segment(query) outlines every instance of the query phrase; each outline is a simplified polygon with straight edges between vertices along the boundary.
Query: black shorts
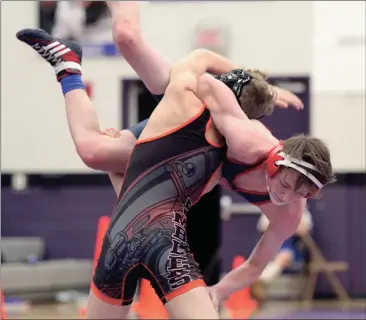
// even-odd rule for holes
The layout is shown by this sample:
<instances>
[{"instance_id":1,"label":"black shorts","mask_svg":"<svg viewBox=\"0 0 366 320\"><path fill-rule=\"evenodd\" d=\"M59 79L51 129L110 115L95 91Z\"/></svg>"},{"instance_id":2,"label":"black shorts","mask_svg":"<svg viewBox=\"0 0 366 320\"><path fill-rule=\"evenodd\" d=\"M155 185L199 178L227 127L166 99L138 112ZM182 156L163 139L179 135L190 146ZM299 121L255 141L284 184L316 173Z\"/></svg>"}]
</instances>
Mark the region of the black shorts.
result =
<instances>
[{"instance_id":1,"label":"black shorts","mask_svg":"<svg viewBox=\"0 0 366 320\"><path fill-rule=\"evenodd\" d=\"M133 230L122 230L115 235L111 226L106 234L95 271L91 287L94 294L101 300L108 304L122 306L131 305L140 279L149 280L160 300L165 303L182 294L197 287L205 285L201 272L189 249L185 233L186 227L184 222L186 217L184 212L171 212L162 216L151 224L141 229L132 236L127 235Z\"/></svg>"},{"instance_id":2,"label":"black shorts","mask_svg":"<svg viewBox=\"0 0 366 320\"><path fill-rule=\"evenodd\" d=\"M133 133L133 135L137 138L135 139L139 139L139 138L147 123L148 119L145 120L140 122L135 125L134 125L127 129L128 130Z\"/></svg>"}]
</instances>

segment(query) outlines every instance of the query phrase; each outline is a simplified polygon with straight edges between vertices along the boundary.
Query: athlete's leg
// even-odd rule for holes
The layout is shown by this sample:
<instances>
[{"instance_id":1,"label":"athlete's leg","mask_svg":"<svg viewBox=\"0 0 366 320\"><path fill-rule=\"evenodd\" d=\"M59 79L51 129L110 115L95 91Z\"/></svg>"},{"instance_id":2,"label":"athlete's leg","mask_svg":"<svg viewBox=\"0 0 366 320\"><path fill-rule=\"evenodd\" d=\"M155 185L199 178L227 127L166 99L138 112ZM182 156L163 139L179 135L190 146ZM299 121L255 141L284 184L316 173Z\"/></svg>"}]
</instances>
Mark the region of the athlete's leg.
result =
<instances>
[{"instance_id":1,"label":"athlete's leg","mask_svg":"<svg viewBox=\"0 0 366 320\"><path fill-rule=\"evenodd\" d=\"M219 319L218 313L215 309L206 287L200 286L186 292L176 297L165 304L165 306L171 318L176 319Z\"/></svg>"},{"instance_id":2,"label":"athlete's leg","mask_svg":"<svg viewBox=\"0 0 366 320\"><path fill-rule=\"evenodd\" d=\"M143 38L140 26L140 18L139 3L131 1L106 1L111 12L113 21L113 32L114 40L121 54L131 66L139 76L149 91L155 95L160 95L164 93L169 81L172 64L164 55L153 47ZM275 104L279 107L286 108L291 105L299 110L303 109L303 104L297 96L287 90L274 86L277 95Z\"/></svg>"},{"instance_id":3,"label":"athlete's leg","mask_svg":"<svg viewBox=\"0 0 366 320\"><path fill-rule=\"evenodd\" d=\"M106 1L111 12L113 21L113 32L114 40L121 54L136 72L142 80L150 92L156 95L163 94L168 84L169 80L172 63L158 51L154 48L143 38L140 26L140 19L139 2L127 1Z\"/></svg>"},{"instance_id":4,"label":"athlete's leg","mask_svg":"<svg viewBox=\"0 0 366 320\"><path fill-rule=\"evenodd\" d=\"M122 131L120 138L110 138L101 134L97 114L95 108L84 90L73 90L65 94L65 101L68 124L77 152L85 164L94 169L99 170L124 173L129 158L131 154L136 141L135 137L127 131Z\"/></svg>"},{"instance_id":5,"label":"athlete's leg","mask_svg":"<svg viewBox=\"0 0 366 320\"><path fill-rule=\"evenodd\" d=\"M133 136L124 135L117 139L113 139L101 134L96 112L86 92L81 77L81 48L77 44L63 41L57 40L42 30L32 29L26 29L17 33L18 39L29 45L33 48L48 62L54 67L57 77L61 84L63 93L65 98L67 117L71 134L78 153L85 164L94 169L99 170L115 172L124 172L126 166L130 155L136 140Z\"/></svg>"},{"instance_id":6,"label":"athlete's leg","mask_svg":"<svg viewBox=\"0 0 366 320\"><path fill-rule=\"evenodd\" d=\"M125 306L120 306L109 304L101 300L90 290L87 307L86 318L89 319L126 319L131 305Z\"/></svg>"}]
</instances>

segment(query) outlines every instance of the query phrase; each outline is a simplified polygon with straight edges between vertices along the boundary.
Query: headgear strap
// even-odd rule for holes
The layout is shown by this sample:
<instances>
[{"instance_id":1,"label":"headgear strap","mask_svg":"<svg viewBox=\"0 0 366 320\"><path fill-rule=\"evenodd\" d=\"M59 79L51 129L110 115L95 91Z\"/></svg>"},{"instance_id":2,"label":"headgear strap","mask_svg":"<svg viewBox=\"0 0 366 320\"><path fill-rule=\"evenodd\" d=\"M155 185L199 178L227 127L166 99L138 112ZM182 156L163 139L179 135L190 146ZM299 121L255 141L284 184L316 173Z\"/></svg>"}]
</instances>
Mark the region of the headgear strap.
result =
<instances>
[{"instance_id":1,"label":"headgear strap","mask_svg":"<svg viewBox=\"0 0 366 320\"><path fill-rule=\"evenodd\" d=\"M294 169L303 174L316 184L319 189L323 188L323 184L312 174L307 170L304 168L308 168L315 171L320 173L319 169L315 166L305 161L301 160L295 158L290 156L283 152L278 153L284 159L278 160L274 164L293 168Z\"/></svg>"}]
</instances>

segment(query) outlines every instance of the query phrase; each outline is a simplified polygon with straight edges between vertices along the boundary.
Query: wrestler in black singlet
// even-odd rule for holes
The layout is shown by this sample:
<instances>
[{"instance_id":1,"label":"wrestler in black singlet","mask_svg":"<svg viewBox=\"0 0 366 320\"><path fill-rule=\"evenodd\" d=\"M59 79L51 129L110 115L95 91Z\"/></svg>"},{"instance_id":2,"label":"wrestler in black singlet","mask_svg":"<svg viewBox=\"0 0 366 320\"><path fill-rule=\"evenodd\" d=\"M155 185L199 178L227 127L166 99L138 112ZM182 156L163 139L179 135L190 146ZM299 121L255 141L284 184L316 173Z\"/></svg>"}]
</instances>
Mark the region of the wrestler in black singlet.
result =
<instances>
[{"instance_id":1,"label":"wrestler in black singlet","mask_svg":"<svg viewBox=\"0 0 366 320\"><path fill-rule=\"evenodd\" d=\"M164 303L176 296L196 286L204 285L201 274L188 246L186 235L186 214L190 207L197 202L212 176L222 163L226 154L226 147L213 146L205 138L206 127L210 119L210 112L204 108L187 124L164 136L137 143L131 156L119 199L117 203L106 235L104 239L100 256L94 275L92 288L95 294L105 302L120 305L129 305L132 301L138 280L144 278L149 280L160 298Z\"/></svg>"},{"instance_id":2,"label":"wrestler in black singlet","mask_svg":"<svg viewBox=\"0 0 366 320\"><path fill-rule=\"evenodd\" d=\"M247 201L252 204L258 206L271 202L271 199L268 191L264 192L259 192L241 189L235 182L235 181L239 176L244 175L250 171L256 170L267 158L261 160L254 164L250 165L238 162L232 159L226 158L224 161L222 169L222 175L225 185L229 186L230 188L241 196Z\"/></svg>"},{"instance_id":3,"label":"wrestler in black singlet","mask_svg":"<svg viewBox=\"0 0 366 320\"><path fill-rule=\"evenodd\" d=\"M256 192L242 189L238 187L235 183L235 181L239 175L242 175L254 170L263 163L265 159L258 162L250 165L239 162L232 159L225 158L223 165L222 174L223 179L221 181L224 185L235 191L247 201L252 204L258 206L271 202L271 200L268 192ZM133 126L128 129L135 135L137 140L141 134L147 123L148 119L146 119ZM153 95L155 99L159 102L163 96L159 96Z\"/></svg>"}]
</instances>

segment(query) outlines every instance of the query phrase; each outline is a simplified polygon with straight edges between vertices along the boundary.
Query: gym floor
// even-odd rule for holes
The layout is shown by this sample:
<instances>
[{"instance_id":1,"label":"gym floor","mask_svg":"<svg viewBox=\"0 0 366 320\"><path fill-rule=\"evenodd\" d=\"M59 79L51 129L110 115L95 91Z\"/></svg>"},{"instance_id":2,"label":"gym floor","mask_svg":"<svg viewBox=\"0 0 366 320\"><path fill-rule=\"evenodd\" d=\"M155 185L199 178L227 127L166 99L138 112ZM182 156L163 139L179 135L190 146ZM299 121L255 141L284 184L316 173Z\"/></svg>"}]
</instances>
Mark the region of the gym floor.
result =
<instances>
[{"instance_id":1,"label":"gym floor","mask_svg":"<svg viewBox=\"0 0 366 320\"><path fill-rule=\"evenodd\" d=\"M317 302L311 307L304 307L295 302L269 302L259 311L252 315L252 319L366 319L366 301L362 300L357 300L342 308L337 302ZM8 319L82 319L75 305L61 304L49 304L47 305L35 305L31 307L29 311L19 314L8 314ZM224 311L221 318L228 318L228 314Z\"/></svg>"}]
</instances>

